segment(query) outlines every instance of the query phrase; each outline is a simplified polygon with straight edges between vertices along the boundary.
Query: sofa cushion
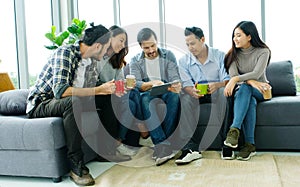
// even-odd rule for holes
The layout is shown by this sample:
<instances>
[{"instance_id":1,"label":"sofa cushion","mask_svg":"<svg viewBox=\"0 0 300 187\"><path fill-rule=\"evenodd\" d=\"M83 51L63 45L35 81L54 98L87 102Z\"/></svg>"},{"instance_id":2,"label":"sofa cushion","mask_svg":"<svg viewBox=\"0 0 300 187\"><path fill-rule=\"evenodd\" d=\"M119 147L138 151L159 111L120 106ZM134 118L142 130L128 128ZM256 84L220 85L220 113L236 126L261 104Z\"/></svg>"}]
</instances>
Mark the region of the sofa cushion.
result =
<instances>
[{"instance_id":1,"label":"sofa cushion","mask_svg":"<svg viewBox=\"0 0 300 187\"><path fill-rule=\"evenodd\" d=\"M11 90L3 92L0 93L0 113L4 115L22 115L26 114L26 102L29 92L29 90L27 89L18 89L14 90Z\"/></svg>"},{"instance_id":2,"label":"sofa cushion","mask_svg":"<svg viewBox=\"0 0 300 187\"><path fill-rule=\"evenodd\" d=\"M268 67L266 72L267 78L270 82L270 84L272 87L272 92L273 96L283 96L296 95L297 91L294 77L293 66L291 61L281 61L277 62L271 62Z\"/></svg>"},{"instance_id":3,"label":"sofa cushion","mask_svg":"<svg viewBox=\"0 0 300 187\"><path fill-rule=\"evenodd\" d=\"M29 119L26 115L12 116L6 116L0 115L0 150L50 150L62 148L65 144L64 128L63 125L62 118L58 117L50 117Z\"/></svg>"}]
</instances>

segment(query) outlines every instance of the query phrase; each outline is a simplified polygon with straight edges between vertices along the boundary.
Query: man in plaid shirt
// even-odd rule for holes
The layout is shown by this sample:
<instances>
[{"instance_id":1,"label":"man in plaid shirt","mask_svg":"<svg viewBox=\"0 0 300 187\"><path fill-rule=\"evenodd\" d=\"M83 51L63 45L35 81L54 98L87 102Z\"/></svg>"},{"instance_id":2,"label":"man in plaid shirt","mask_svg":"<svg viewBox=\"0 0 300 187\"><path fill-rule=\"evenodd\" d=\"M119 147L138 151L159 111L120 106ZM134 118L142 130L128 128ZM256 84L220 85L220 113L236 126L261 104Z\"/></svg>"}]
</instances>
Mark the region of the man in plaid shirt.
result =
<instances>
[{"instance_id":1,"label":"man in plaid shirt","mask_svg":"<svg viewBox=\"0 0 300 187\"><path fill-rule=\"evenodd\" d=\"M71 45L65 45L55 50L48 60L38 78L35 84L32 88L28 97L27 103L27 114L29 118L50 117L54 116L62 117L63 121L66 138L66 142L68 150L67 155L70 161L71 168L70 177L77 185L93 185L95 182L93 178L89 173L89 169L83 164L83 153L81 149L82 138L79 127L82 127L80 115L76 115L77 111L81 109L83 104L81 98L88 98L89 96L114 94L115 90L115 85L113 80L103 84L100 86L96 86L96 83L98 75L95 67L96 61L100 60L106 52L110 45L111 35L108 29L101 25L95 26L91 23L91 27L85 30L85 33L82 39L76 43ZM109 116L114 116L113 114Z\"/></svg>"}]
</instances>

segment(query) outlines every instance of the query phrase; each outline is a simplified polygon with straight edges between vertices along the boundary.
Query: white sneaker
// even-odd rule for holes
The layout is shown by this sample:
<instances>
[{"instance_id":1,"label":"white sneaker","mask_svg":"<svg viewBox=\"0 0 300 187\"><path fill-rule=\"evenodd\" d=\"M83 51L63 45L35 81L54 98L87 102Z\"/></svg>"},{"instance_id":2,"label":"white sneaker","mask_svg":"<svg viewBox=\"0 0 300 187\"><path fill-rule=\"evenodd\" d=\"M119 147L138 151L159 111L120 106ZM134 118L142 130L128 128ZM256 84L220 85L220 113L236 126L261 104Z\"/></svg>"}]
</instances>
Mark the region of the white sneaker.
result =
<instances>
[{"instance_id":1,"label":"white sneaker","mask_svg":"<svg viewBox=\"0 0 300 187\"><path fill-rule=\"evenodd\" d=\"M136 151L132 149L131 149L125 145L123 144L121 144L116 148L119 153L123 155L132 156L133 156L138 152Z\"/></svg>"},{"instance_id":2,"label":"white sneaker","mask_svg":"<svg viewBox=\"0 0 300 187\"><path fill-rule=\"evenodd\" d=\"M179 158L175 160L175 163L179 165L187 164L195 160L202 158L202 154L200 152L196 151L188 150L184 150Z\"/></svg>"},{"instance_id":3,"label":"white sneaker","mask_svg":"<svg viewBox=\"0 0 300 187\"><path fill-rule=\"evenodd\" d=\"M149 137L145 139L141 137L140 136L139 143L140 145L146 147L154 147L154 145L150 136Z\"/></svg>"}]
</instances>

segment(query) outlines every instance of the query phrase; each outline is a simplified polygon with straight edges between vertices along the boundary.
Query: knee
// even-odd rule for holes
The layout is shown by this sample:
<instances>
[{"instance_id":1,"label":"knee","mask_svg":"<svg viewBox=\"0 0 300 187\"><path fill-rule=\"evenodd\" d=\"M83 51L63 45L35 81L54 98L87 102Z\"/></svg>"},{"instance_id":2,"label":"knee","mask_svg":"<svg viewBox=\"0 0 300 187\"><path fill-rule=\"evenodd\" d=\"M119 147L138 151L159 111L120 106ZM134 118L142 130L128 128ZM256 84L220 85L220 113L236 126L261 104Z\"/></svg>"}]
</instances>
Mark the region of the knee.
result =
<instances>
[{"instance_id":1,"label":"knee","mask_svg":"<svg viewBox=\"0 0 300 187\"><path fill-rule=\"evenodd\" d=\"M249 93L251 93L251 90L250 85L246 84L241 84L238 91L237 91L236 95L243 95Z\"/></svg>"}]
</instances>

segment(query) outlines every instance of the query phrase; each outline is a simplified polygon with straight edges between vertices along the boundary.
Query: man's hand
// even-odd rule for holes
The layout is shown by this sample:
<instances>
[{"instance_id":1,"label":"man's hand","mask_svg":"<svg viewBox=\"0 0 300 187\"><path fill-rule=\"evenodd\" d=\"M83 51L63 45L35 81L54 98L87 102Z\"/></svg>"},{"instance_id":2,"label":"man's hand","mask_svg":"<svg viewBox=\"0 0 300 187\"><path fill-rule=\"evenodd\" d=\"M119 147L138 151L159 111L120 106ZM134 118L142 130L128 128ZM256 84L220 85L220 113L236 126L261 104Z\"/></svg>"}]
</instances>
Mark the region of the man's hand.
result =
<instances>
[{"instance_id":1,"label":"man's hand","mask_svg":"<svg viewBox=\"0 0 300 187\"><path fill-rule=\"evenodd\" d=\"M196 89L196 85L194 86L188 86L184 88L185 91L193 97L197 99L202 98L200 97L204 97L204 95L203 94L199 94L200 91Z\"/></svg>"},{"instance_id":2,"label":"man's hand","mask_svg":"<svg viewBox=\"0 0 300 187\"><path fill-rule=\"evenodd\" d=\"M182 88L182 86L180 82L176 83L175 83L171 85L168 89L168 91L170 91L176 93L180 93L180 92Z\"/></svg>"},{"instance_id":3,"label":"man's hand","mask_svg":"<svg viewBox=\"0 0 300 187\"><path fill-rule=\"evenodd\" d=\"M107 95L115 93L116 88L114 80L110 80L112 81L109 81L97 87L95 87L95 95Z\"/></svg>"}]
</instances>

